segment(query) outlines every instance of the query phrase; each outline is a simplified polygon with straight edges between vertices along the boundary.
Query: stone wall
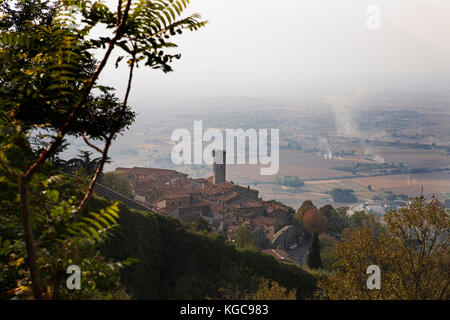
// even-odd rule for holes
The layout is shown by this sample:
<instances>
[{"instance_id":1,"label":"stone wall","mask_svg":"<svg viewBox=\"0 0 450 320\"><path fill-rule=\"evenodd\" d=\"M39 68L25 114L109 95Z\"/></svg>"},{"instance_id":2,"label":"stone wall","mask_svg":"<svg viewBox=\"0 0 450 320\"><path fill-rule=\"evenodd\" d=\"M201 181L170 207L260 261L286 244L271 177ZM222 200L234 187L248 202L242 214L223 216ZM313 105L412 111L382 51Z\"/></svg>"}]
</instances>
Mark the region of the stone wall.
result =
<instances>
[{"instance_id":1,"label":"stone wall","mask_svg":"<svg viewBox=\"0 0 450 320\"><path fill-rule=\"evenodd\" d=\"M299 243L299 235L298 228L293 225L289 225L284 227L276 233L274 235L272 238L271 245L276 248L276 247L280 247L286 249L287 249L289 244L294 243Z\"/></svg>"},{"instance_id":2,"label":"stone wall","mask_svg":"<svg viewBox=\"0 0 450 320\"><path fill-rule=\"evenodd\" d=\"M95 186L94 190L98 195L113 201L120 201L127 205L127 207L138 210L145 211L153 211L152 209L141 204L132 199L126 197L122 195L107 187L97 183Z\"/></svg>"}]
</instances>

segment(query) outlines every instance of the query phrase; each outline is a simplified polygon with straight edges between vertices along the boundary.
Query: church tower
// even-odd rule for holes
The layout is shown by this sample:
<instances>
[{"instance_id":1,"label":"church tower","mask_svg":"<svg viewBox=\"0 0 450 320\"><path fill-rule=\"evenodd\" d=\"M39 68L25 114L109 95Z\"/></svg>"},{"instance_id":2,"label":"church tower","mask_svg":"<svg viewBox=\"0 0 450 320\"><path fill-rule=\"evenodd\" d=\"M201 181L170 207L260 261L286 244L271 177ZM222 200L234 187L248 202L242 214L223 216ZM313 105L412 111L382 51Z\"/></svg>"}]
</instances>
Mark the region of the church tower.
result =
<instances>
[{"instance_id":1,"label":"church tower","mask_svg":"<svg viewBox=\"0 0 450 320\"><path fill-rule=\"evenodd\" d=\"M213 182L214 184L218 184L222 183L226 181L226 151L222 150L214 150L212 151L213 161Z\"/></svg>"}]
</instances>

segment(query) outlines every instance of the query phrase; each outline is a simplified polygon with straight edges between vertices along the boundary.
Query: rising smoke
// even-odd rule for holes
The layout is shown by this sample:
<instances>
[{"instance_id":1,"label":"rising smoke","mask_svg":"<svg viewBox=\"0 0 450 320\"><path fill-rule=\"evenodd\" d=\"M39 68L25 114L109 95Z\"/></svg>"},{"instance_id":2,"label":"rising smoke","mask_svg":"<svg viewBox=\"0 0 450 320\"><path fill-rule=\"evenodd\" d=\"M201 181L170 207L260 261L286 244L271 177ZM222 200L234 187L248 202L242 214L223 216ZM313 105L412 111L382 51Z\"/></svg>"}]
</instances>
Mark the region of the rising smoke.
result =
<instances>
[{"instance_id":1,"label":"rising smoke","mask_svg":"<svg viewBox=\"0 0 450 320\"><path fill-rule=\"evenodd\" d=\"M337 135L348 138L361 138L361 134L358 122L355 120L356 116L355 115L359 112L358 107L365 95L365 91L357 91L350 95L346 95L332 96L327 98L327 102L331 107L334 115L336 130Z\"/></svg>"},{"instance_id":2,"label":"rising smoke","mask_svg":"<svg viewBox=\"0 0 450 320\"><path fill-rule=\"evenodd\" d=\"M327 98L326 101L331 107L332 112L334 116L336 131L337 136L345 138L356 138L362 140L366 138L373 138L373 134L369 137L362 131L357 120L359 113L364 112L363 103L364 105L364 100L368 94L366 90L358 90L351 94L347 95L332 96ZM373 147L365 144L362 144L364 156L378 164L386 162L383 158L377 154ZM335 159L339 160L341 158L333 156L332 149L325 138L319 139L322 144L326 144L327 152L323 155L325 159Z\"/></svg>"}]
</instances>

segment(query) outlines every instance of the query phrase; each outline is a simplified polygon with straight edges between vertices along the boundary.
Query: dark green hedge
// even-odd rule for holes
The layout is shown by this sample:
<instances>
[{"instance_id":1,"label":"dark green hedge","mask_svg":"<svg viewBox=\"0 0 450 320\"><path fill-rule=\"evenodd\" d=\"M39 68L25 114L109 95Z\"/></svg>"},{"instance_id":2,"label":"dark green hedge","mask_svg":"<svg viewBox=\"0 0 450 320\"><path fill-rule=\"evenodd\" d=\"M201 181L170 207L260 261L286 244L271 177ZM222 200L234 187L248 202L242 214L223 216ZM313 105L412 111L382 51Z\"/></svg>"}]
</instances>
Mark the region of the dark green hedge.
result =
<instances>
[{"instance_id":1,"label":"dark green hedge","mask_svg":"<svg viewBox=\"0 0 450 320\"><path fill-rule=\"evenodd\" d=\"M297 298L302 299L311 297L315 287L315 278L305 271L294 265L279 262L269 255L249 250L238 250L233 245L226 243L224 237L218 234L212 235L196 233L186 230L178 220L170 217L154 213L145 213L127 209L126 205L120 204L120 229L116 230L112 237L102 246L101 250L104 255L114 260L123 260L130 257L140 260L124 268L121 275L122 282L135 299L189 299L220 298L219 288L238 286L242 289L252 291L255 279L263 277L277 281L283 286L289 289L297 288Z\"/></svg>"}]
</instances>

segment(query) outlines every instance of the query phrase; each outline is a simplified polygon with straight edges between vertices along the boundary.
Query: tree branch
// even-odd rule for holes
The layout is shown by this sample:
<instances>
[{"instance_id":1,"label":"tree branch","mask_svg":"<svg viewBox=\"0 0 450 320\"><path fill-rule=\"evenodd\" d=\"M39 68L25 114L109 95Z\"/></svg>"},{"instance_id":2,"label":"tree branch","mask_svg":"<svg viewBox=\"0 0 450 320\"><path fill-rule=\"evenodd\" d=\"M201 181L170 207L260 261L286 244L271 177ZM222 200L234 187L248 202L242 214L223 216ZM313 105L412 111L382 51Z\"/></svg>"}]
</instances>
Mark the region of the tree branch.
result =
<instances>
[{"instance_id":1,"label":"tree branch","mask_svg":"<svg viewBox=\"0 0 450 320\"><path fill-rule=\"evenodd\" d=\"M83 132L82 137L83 139L86 144L90 147L94 149L100 153L103 154L104 152L104 150L103 150L89 142L84 133Z\"/></svg>"},{"instance_id":2,"label":"tree branch","mask_svg":"<svg viewBox=\"0 0 450 320\"><path fill-rule=\"evenodd\" d=\"M128 0L122 19L118 23L116 28L114 37L110 41L107 50L103 58L90 78L83 95L74 107L66 122L58 131L57 136L50 146L44 150L34 164L30 166L24 177L24 181L30 181L32 177L42 165L49 156L58 148L62 141L65 134L66 134L70 124L84 104L94 84L98 78L118 40L123 36L123 29L128 16L128 14L131 4L131 0Z\"/></svg>"},{"instance_id":3,"label":"tree branch","mask_svg":"<svg viewBox=\"0 0 450 320\"><path fill-rule=\"evenodd\" d=\"M104 165L106 161L108 152L113 139L119 131L119 123L116 128L113 128L110 134L106 140L105 146L103 150L102 158L99 163L95 174L91 181L86 194L85 195L78 208L77 215L79 215L86 206L94 190L94 188L98 179L102 173ZM127 108L127 103L129 95L131 88L133 73L136 61L136 54L137 53L133 52L132 57L126 92L120 113L119 118L124 114Z\"/></svg>"},{"instance_id":4,"label":"tree branch","mask_svg":"<svg viewBox=\"0 0 450 320\"><path fill-rule=\"evenodd\" d=\"M42 298L42 294L39 271L37 263L37 258L35 250L30 216L29 197L29 187L28 182L24 181L20 176L18 180L19 185L20 201L22 216L22 220L27 256L27 261L30 271L30 275L32 283L33 291L34 298L38 300Z\"/></svg>"},{"instance_id":5,"label":"tree branch","mask_svg":"<svg viewBox=\"0 0 450 320\"><path fill-rule=\"evenodd\" d=\"M36 299L41 299L42 295L39 271L32 233L32 229L30 217L29 197L29 183L34 175L41 167L48 158L56 151L63 141L64 136L67 132L71 123L76 117L79 111L84 106L90 92L107 62L117 42L123 35L123 29L128 16L132 0L128 0L122 19L118 20L114 36L110 39L107 51L105 53L103 58L90 78L79 101L75 104L72 111L63 125L58 129L56 137L47 149L43 150L38 158L28 169L24 175L18 175L13 172L9 168L4 160L0 158L0 163L11 173L18 178L20 197L22 219L27 255L27 259L30 271L34 297ZM122 14L120 9L117 16ZM106 157L101 166L102 170ZM123 0L119 0L120 5ZM107 148L104 150L106 155Z\"/></svg>"}]
</instances>

